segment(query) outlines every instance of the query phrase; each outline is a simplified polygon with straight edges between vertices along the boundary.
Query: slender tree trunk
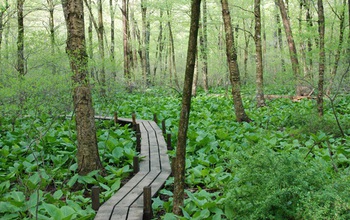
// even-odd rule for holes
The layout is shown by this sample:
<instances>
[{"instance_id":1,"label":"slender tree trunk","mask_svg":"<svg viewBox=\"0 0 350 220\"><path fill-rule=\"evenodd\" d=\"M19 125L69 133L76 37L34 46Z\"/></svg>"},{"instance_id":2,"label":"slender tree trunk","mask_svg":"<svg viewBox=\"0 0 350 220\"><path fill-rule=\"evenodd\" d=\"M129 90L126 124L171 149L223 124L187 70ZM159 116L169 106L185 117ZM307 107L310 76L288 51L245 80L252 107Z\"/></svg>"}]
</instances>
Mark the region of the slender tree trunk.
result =
<instances>
[{"instance_id":1,"label":"slender tree trunk","mask_svg":"<svg viewBox=\"0 0 350 220\"><path fill-rule=\"evenodd\" d=\"M177 215L182 215L181 207L184 203L185 170L186 148L186 144L188 125L190 113L191 99L191 93L193 81L193 77L195 64L195 60L197 47L197 41L199 25L200 13L200 4L201 0L192 0L191 9L191 21L187 55L185 78L183 90L182 107L180 116L178 136L175 165L174 182L173 213Z\"/></svg>"},{"instance_id":2,"label":"slender tree trunk","mask_svg":"<svg viewBox=\"0 0 350 220\"><path fill-rule=\"evenodd\" d=\"M94 64L92 64L92 61L94 61L93 52L93 31L92 33L93 25L93 18L91 14L89 12L89 18L88 35L88 53L90 60L90 70L91 78L95 79L95 73ZM91 5L92 4L92 0L89 0L89 3L87 4Z\"/></svg>"},{"instance_id":3,"label":"slender tree trunk","mask_svg":"<svg viewBox=\"0 0 350 220\"><path fill-rule=\"evenodd\" d=\"M124 76L127 80L127 83L130 90L131 87L131 75L130 71L129 54L129 43L128 41L129 37L129 33L128 13L127 6L128 0L122 0L122 9L121 9L123 17L122 19L123 23L123 43L124 61Z\"/></svg>"},{"instance_id":4,"label":"slender tree trunk","mask_svg":"<svg viewBox=\"0 0 350 220\"><path fill-rule=\"evenodd\" d=\"M346 4L346 0L343 0L343 7L341 10L341 12L339 17L340 21L339 30L339 38L337 50L336 49L335 55L333 67L331 71L329 86L326 92L328 96L330 94L336 75L340 59L341 55L344 38L345 24L345 14Z\"/></svg>"},{"instance_id":5,"label":"slender tree trunk","mask_svg":"<svg viewBox=\"0 0 350 220\"><path fill-rule=\"evenodd\" d=\"M197 94L198 79L199 75L198 62L198 51L196 52L195 65L194 72L193 81L192 92L192 96L196 96Z\"/></svg>"},{"instance_id":6,"label":"slender tree trunk","mask_svg":"<svg viewBox=\"0 0 350 220\"><path fill-rule=\"evenodd\" d=\"M17 17L18 27L17 46L17 68L16 68L20 76L24 76L26 73L25 66L24 47L24 24L23 20L24 20L23 8L25 0L17 0Z\"/></svg>"},{"instance_id":7,"label":"slender tree trunk","mask_svg":"<svg viewBox=\"0 0 350 220\"><path fill-rule=\"evenodd\" d=\"M87 75L88 65L88 59L85 46L84 17L83 1L79 0L62 0L62 4L64 12L67 28L67 45L66 50L69 58L71 70L75 74L72 78L74 87L73 95L74 107L76 115L76 122L78 146L77 156L78 168L79 175L85 175L94 170L103 169L98 150L95 123L95 118L89 82Z\"/></svg>"},{"instance_id":8,"label":"slender tree trunk","mask_svg":"<svg viewBox=\"0 0 350 220\"><path fill-rule=\"evenodd\" d=\"M296 81L296 87L300 84L299 81L299 75L300 77L299 70L299 63L297 55L297 52L294 40L290 23L286 7L283 1L284 0L278 0L278 6L279 6L285 31L286 36L287 38L288 46L290 54L290 58L294 75L294 77Z\"/></svg>"},{"instance_id":9,"label":"slender tree trunk","mask_svg":"<svg viewBox=\"0 0 350 220\"><path fill-rule=\"evenodd\" d=\"M202 8L203 6L202 15L202 24L200 38L201 57L202 69L203 83L203 87L205 92L208 93L209 89L208 82L208 43L207 24L207 0L202 0Z\"/></svg>"},{"instance_id":10,"label":"slender tree trunk","mask_svg":"<svg viewBox=\"0 0 350 220\"><path fill-rule=\"evenodd\" d=\"M111 25L110 29L111 33L110 34L111 41L110 52L110 58L112 65L112 74L115 80L116 74L116 68L115 51L115 18L114 20L115 12L115 8L113 4L113 0L109 0L110 14L110 21Z\"/></svg>"},{"instance_id":11,"label":"slender tree trunk","mask_svg":"<svg viewBox=\"0 0 350 220\"><path fill-rule=\"evenodd\" d=\"M169 67L168 69L170 73L170 79L172 82L172 74L174 77L174 81L177 88L180 88L179 82L178 80L176 68L175 49L173 36L172 29L170 21L168 21L167 26L168 26L169 36L169 63L168 61ZM167 14L169 18L170 16L170 9L167 9Z\"/></svg>"},{"instance_id":12,"label":"slender tree trunk","mask_svg":"<svg viewBox=\"0 0 350 220\"><path fill-rule=\"evenodd\" d=\"M254 4L255 24L255 37L254 35L256 50L256 84L257 92L256 90L257 107L260 107L265 106L265 102L263 88L263 62L262 53L261 32L261 25L260 0L255 0Z\"/></svg>"},{"instance_id":13,"label":"slender tree trunk","mask_svg":"<svg viewBox=\"0 0 350 220\"><path fill-rule=\"evenodd\" d=\"M279 13L276 13L276 17L277 31L277 39L278 47L280 51L281 64L282 72L285 73L286 71L285 65L285 61L283 55L283 49L284 47L282 37L282 33L280 17ZM276 1L276 6L278 10L278 5Z\"/></svg>"},{"instance_id":14,"label":"slender tree trunk","mask_svg":"<svg viewBox=\"0 0 350 220\"><path fill-rule=\"evenodd\" d=\"M245 42L244 53L244 76L243 83L245 84L248 80L248 67L249 49L250 37L249 37L247 28L246 21L247 20L243 19L244 37ZM248 27L249 29L251 28L249 27Z\"/></svg>"},{"instance_id":15,"label":"slender tree trunk","mask_svg":"<svg viewBox=\"0 0 350 220\"><path fill-rule=\"evenodd\" d=\"M103 11L102 0L98 0L98 31L97 36L98 34L99 47L99 51L101 59L101 71L100 76L102 89L101 87L101 94L104 95L105 95L106 91L106 83L105 64L105 60L104 41L104 34L103 15Z\"/></svg>"},{"instance_id":16,"label":"slender tree trunk","mask_svg":"<svg viewBox=\"0 0 350 220\"><path fill-rule=\"evenodd\" d=\"M323 116L323 98L324 88L323 90L324 82L325 62L325 50L324 45L325 25L324 10L323 6L323 2L322 0L318 0L317 2L318 10L318 20L319 28L318 26L319 34L319 46L320 50L319 55L319 72L318 89L317 104L318 112L320 116Z\"/></svg>"},{"instance_id":17,"label":"slender tree trunk","mask_svg":"<svg viewBox=\"0 0 350 220\"><path fill-rule=\"evenodd\" d=\"M150 70L149 53L150 33L150 22L148 21L147 14L147 0L141 0L142 21L142 34L143 36L142 47L143 61L142 59L143 65L143 70L146 81L146 86L149 86L151 82L150 79Z\"/></svg>"},{"instance_id":18,"label":"slender tree trunk","mask_svg":"<svg viewBox=\"0 0 350 220\"><path fill-rule=\"evenodd\" d=\"M55 51L55 44L56 46L55 39L55 31L54 14L54 8L55 6L53 0L47 0L48 7L49 13L49 25L50 39L51 53L52 59L54 59ZM56 65L53 61L52 64L52 74L56 74Z\"/></svg>"},{"instance_id":19,"label":"slender tree trunk","mask_svg":"<svg viewBox=\"0 0 350 220\"><path fill-rule=\"evenodd\" d=\"M239 122L249 122L251 121L245 112L241 96L240 87L240 75L238 66L237 61L237 56L236 49L234 46L234 41L233 32L230 13L227 0L221 0L222 10L222 15L224 23L226 39L226 51L227 59L230 75L230 79L232 86L232 93L234 104L236 119Z\"/></svg>"}]
</instances>

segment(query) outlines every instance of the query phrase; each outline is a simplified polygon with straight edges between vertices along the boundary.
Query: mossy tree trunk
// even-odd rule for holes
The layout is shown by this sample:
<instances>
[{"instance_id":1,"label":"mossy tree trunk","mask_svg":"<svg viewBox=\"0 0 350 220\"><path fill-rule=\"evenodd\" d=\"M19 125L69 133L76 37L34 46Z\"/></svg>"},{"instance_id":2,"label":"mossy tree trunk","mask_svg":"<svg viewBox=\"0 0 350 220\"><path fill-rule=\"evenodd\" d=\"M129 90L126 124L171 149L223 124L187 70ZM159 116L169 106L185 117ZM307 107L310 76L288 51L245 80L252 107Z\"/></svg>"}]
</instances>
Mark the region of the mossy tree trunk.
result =
<instances>
[{"instance_id":1,"label":"mossy tree trunk","mask_svg":"<svg viewBox=\"0 0 350 220\"><path fill-rule=\"evenodd\" d=\"M98 170L103 168L99 155L97 145L96 128L95 126L94 111L92 103L92 97L89 82L87 75L88 65L88 59L86 51L84 25L84 18L83 1L79 0L62 0L62 2L67 28L67 45L66 50L68 54L71 69L73 74L72 78L74 87L73 94L74 109L76 114L75 122L76 121L78 148L77 153L78 171L80 175L85 175L94 170Z\"/></svg>"}]
</instances>

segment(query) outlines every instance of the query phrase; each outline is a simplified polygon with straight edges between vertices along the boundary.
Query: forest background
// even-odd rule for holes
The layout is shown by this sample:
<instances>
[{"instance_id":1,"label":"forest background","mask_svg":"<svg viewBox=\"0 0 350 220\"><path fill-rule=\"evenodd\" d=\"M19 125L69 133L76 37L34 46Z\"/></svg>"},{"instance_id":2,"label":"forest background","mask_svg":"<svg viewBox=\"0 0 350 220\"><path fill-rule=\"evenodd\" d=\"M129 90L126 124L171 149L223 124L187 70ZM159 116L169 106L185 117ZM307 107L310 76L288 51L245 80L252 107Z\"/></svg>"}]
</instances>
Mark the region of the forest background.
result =
<instances>
[{"instance_id":1,"label":"forest background","mask_svg":"<svg viewBox=\"0 0 350 220\"><path fill-rule=\"evenodd\" d=\"M305 212L281 208L281 216L311 216L312 211L318 207L318 216L349 216L349 201L344 196L347 192L343 184L349 182L348 169L350 153L348 141L349 129L349 65L350 59L349 2L337 0L323 2L325 23L324 48L324 74L325 114L322 118L317 115L317 103L312 99L318 95L320 66L321 60L319 7L315 1L285 1L299 60L299 76L293 70L278 3L266 0L261 2L261 31L264 83L264 93L277 100L267 100L267 107L259 110L256 106L256 47L254 3L249 1L229 1L230 5L244 104L253 123L236 124L229 94L230 87L226 53L225 33L219 2L207 0L200 22L199 38L195 82L198 92L194 91L193 117L190 121L188 153L195 153L196 149L205 149L186 160L189 190L186 195L191 198L183 212L199 218L217 218L251 214L258 216L275 213L280 199L286 199L282 204L294 204L293 196L303 191L304 184L317 189L315 195L302 197ZM74 195L62 202L62 198L68 198L67 190L74 185L73 180L87 183L97 181L77 175L74 159L68 157L75 147L74 125L57 118L61 115L73 114L71 72L66 51L66 29L61 2L52 0L43 1L3 0L0 4L0 55L1 153L5 158L1 169L3 181L0 186L4 198L1 202L0 213L15 218L19 216L55 216L52 212L64 212L70 218L93 215L83 194ZM85 5L85 25L90 80L96 115L110 115L116 112L122 116L129 116L134 111L142 118L151 118L154 113L159 113L161 119L167 119L175 142L184 74L190 22L190 5L188 1L98 1L86 0ZM241 175L260 166L254 166L249 157L261 165L274 161L285 161L286 166L272 171L283 175L286 170L295 169L287 179L296 179L296 186L284 195L282 178L274 179L273 185L281 185L281 193L267 199L261 194L261 208L252 214L249 209L251 200L230 203L223 198L242 196L248 198L255 189L242 188ZM118 178L129 172L128 160L134 153L127 148L118 156L116 148L111 148L108 164L116 163L111 157L126 157L125 164L118 161L121 170ZM132 136L129 131L120 129L114 135L116 140L124 139L124 146L132 145ZM155 209L169 212L166 216L171 217L171 200L165 201L155 200ZM109 147L105 127L98 125L99 146ZM61 168L59 179L38 166L49 167L53 164ZM105 181L106 198L119 187L116 182ZM283 97L296 95L307 96L311 99L295 103ZM236 192L229 189L219 190L228 183L240 189ZM264 169L265 174L256 179L266 182L269 173ZM253 174L243 181L251 183L256 178ZM73 215L67 204L81 212ZM286 158L285 152L297 154L291 159ZM31 183L23 183L23 178L33 178ZM53 158L58 150L65 156ZM204 156L214 151L219 151L211 157ZM45 202L39 203L38 197L45 197ZM60 207L59 211L53 208L50 203ZM172 196L171 191L165 190L164 194ZM308 174L313 178L308 179L301 174ZM304 90L303 94L298 94L298 88ZM46 160L38 161L38 154ZM210 172L212 179L204 179ZM306 167L297 165L301 160ZM217 182L209 183L220 176ZM315 160L308 158L312 153ZM127 136L118 137L119 133ZM332 206L335 212L329 211Z\"/></svg>"}]
</instances>

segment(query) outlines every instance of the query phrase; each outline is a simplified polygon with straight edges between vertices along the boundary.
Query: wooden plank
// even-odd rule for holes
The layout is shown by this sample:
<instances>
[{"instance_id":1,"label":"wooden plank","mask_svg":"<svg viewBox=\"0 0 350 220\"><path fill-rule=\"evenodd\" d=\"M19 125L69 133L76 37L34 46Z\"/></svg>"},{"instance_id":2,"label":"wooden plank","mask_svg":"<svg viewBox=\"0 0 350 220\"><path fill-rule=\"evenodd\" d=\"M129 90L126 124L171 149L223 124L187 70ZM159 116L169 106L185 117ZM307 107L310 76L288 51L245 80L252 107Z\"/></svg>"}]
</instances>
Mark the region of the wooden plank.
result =
<instances>
[{"instance_id":1,"label":"wooden plank","mask_svg":"<svg viewBox=\"0 0 350 220\"><path fill-rule=\"evenodd\" d=\"M156 172L150 171L152 172L148 173L142 181L143 182L139 182L139 184L132 189L132 191L118 203L118 206L126 206L132 204L143 192L143 187L146 186L150 185L157 177L160 173L161 172Z\"/></svg>"},{"instance_id":2,"label":"wooden plank","mask_svg":"<svg viewBox=\"0 0 350 220\"><path fill-rule=\"evenodd\" d=\"M162 172L154 179L152 183L150 183L152 190L152 197L154 197L163 186L164 185L166 180L170 175L170 173ZM140 196L135 202L131 204L131 207L135 207L142 206L143 204L143 196Z\"/></svg>"},{"instance_id":3,"label":"wooden plank","mask_svg":"<svg viewBox=\"0 0 350 220\"><path fill-rule=\"evenodd\" d=\"M142 120L137 119L137 123L140 125L141 137L141 151L139 156L143 157L140 163L140 172L138 173L123 186L120 190L101 206L95 218L99 220L106 219L111 219L120 220L125 219L134 220L143 219L143 186L151 186L152 190L152 198L164 184L167 178L170 176L171 170L169 158L167 154L167 146L161 130L156 123L152 121ZM122 123L132 123L132 119L117 118ZM114 120L113 116L108 118L100 115L99 119L106 120Z\"/></svg>"},{"instance_id":4,"label":"wooden plank","mask_svg":"<svg viewBox=\"0 0 350 220\"><path fill-rule=\"evenodd\" d=\"M143 208L142 206L140 207L131 207L129 210L129 214L127 218L127 220L142 220L143 218Z\"/></svg>"},{"instance_id":5,"label":"wooden plank","mask_svg":"<svg viewBox=\"0 0 350 220\"><path fill-rule=\"evenodd\" d=\"M128 207L120 207L116 206L116 208L115 206L112 214L110 211L110 218L108 219L113 220L118 220L127 219L128 214L129 216L129 211Z\"/></svg>"}]
</instances>

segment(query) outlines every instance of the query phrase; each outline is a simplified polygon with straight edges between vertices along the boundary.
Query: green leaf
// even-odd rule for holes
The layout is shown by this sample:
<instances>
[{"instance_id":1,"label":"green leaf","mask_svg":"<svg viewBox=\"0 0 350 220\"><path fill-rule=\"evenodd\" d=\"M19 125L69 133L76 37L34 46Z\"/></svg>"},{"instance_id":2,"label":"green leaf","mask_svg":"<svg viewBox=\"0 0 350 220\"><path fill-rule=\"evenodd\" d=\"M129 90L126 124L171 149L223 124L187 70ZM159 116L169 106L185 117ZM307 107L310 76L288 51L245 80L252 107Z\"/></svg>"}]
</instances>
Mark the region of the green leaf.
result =
<instances>
[{"instance_id":1,"label":"green leaf","mask_svg":"<svg viewBox=\"0 0 350 220\"><path fill-rule=\"evenodd\" d=\"M113 150L112 154L114 157L118 159L122 157L123 155L123 148L119 147L117 147Z\"/></svg>"},{"instance_id":2,"label":"green leaf","mask_svg":"<svg viewBox=\"0 0 350 220\"><path fill-rule=\"evenodd\" d=\"M75 214L75 210L72 208L68 206L62 206L60 209L62 213L64 219L72 219L70 218L74 215L72 214Z\"/></svg>"},{"instance_id":3,"label":"green leaf","mask_svg":"<svg viewBox=\"0 0 350 220\"><path fill-rule=\"evenodd\" d=\"M118 190L120 188L121 182L121 180L122 179L118 178L111 187L111 190L114 191Z\"/></svg>"},{"instance_id":4,"label":"green leaf","mask_svg":"<svg viewBox=\"0 0 350 220\"><path fill-rule=\"evenodd\" d=\"M53 194L53 198L57 200L61 199L63 195L63 194L62 190L58 190Z\"/></svg>"},{"instance_id":5,"label":"green leaf","mask_svg":"<svg viewBox=\"0 0 350 220\"><path fill-rule=\"evenodd\" d=\"M55 220L62 220L63 216L63 214L61 210L57 207L56 206L51 204L43 203L43 207L44 207L46 211L49 215L51 217Z\"/></svg>"},{"instance_id":6,"label":"green leaf","mask_svg":"<svg viewBox=\"0 0 350 220\"><path fill-rule=\"evenodd\" d=\"M80 175L76 174L68 181L67 185L70 187L72 187L77 181L79 177L79 176Z\"/></svg>"}]
</instances>

